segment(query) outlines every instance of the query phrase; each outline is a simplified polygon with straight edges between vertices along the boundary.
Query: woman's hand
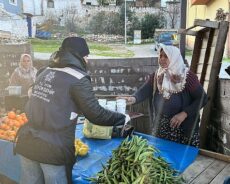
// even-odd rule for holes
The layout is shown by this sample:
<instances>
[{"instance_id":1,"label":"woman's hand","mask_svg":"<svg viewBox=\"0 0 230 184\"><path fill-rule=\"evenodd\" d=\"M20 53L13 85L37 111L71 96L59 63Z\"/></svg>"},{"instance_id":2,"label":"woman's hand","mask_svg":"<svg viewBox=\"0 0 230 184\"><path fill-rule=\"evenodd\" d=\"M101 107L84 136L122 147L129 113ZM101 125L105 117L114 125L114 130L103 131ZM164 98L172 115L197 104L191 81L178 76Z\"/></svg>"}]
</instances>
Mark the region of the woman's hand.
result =
<instances>
[{"instance_id":1,"label":"woman's hand","mask_svg":"<svg viewBox=\"0 0 230 184\"><path fill-rule=\"evenodd\" d=\"M32 87L29 88L27 94L28 92L28 97L30 98L32 94Z\"/></svg>"},{"instance_id":2,"label":"woman's hand","mask_svg":"<svg viewBox=\"0 0 230 184\"><path fill-rule=\"evenodd\" d=\"M187 113L183 111L179 113L173 116L173 117L170 121L170 127L173 128L179 128L181 124L187 117Z\"/></svg>"},{"instance_id":3,"label":"woman's hand","mask_svg":"<svg viewBox=\"0 0 230 184\"><path fill-rule=\"evenodd\" d=\"M115 99L125 99L126 101L126 105L131 105L135 103L136 102L136 98L133 96L120 96Z\"/></svg>"}]
</instances>

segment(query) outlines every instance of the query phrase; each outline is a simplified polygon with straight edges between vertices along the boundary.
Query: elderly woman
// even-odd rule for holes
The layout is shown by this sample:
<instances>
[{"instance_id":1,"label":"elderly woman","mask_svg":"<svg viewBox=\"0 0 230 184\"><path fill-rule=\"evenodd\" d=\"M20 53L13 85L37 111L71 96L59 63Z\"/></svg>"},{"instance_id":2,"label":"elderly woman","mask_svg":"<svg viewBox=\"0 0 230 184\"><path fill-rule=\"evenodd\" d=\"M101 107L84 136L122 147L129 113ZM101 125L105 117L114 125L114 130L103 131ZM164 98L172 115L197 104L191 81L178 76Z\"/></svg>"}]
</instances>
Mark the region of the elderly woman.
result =
<instances>
[{"instance_id":1,"label":"elderly woman","mask_svg":"<svg viewBox=\"0 0 230 184\"><path fill-rule=\"evenodd\" d=\"M9 85L12 86L22 86L22 95L27 95L28 91L28 90L33 83L34 83L37 71L37 69L33 67L33 65L31 57L29 54L22 54L20 58L20 60L19 67L16 68L12 74L10 78L10 82Z\"/></svg>"},{"instance_id":2,"label":"elderly woman","mask_svg":"<svg viewBox=\"0 0 230 184\"><path fill-rule=\"evenodd\" d=\"M143 85L135 94L129 97L126 97L127 103L132 104L138 103L148 98L150 101L150 117L153 129L153 135L166 139L180 143L187 144L198 147L199 145L199 110L207 103L207 96L198 80L197 76L189 70L189 68L185 65L179 49L177 47L161 45L159 59L159 67L155 73L151 75L147 81Z\"/></svg>"}]
</instances>

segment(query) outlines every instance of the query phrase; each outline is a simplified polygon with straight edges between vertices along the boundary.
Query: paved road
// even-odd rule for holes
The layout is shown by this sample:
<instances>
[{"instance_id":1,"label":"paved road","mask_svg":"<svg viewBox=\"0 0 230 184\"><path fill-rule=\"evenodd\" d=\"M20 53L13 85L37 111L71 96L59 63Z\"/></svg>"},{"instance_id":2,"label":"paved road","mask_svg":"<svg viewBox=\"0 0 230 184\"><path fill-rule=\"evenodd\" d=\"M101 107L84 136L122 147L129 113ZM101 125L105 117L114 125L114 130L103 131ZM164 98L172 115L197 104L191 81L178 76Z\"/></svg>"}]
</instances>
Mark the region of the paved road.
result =
<instances>
[{"instance_id":1,"label":"paved road","mask_svg":"<svg viewBox=\"0 0 230 184\"><path fill-rule=\"evenodd\" d=\"M230 63L226 62L223 62L221 68L219 77L225 79L230 79L230 77L225 71L225 70L230 64Z\"/></svg>"},{"instance_id":2,"label":"paved road","mask_svg":"<svg viewBox=\"0 0 230 184\"><path fill-rule=\"evenodd\" d=\"M147 44L143 45L140 45L126 46L126 50L127 49L134 52L134 57L150 57L157 56L157 54L155 50L154 49L154 45L152 44ZM49 58L51 54L52 53L41 53L35 52L34 55L35 58L38 59L45 60L49 59ZM93 55L89 55L89 58L111 58L109 57L99 56Z\"/></svg>"},{"instance_id":3,"label":"paved road","mask_svg":"<svg viewBox=\"0 0 230 184\"><path fill-rule=\"evenodd\" d=\"M154 44L146 44L142 45L138 45L128 46L126 48L129 50L133 51L135 55L133 56L136 57L156 57L157 55L157 53L154 48Z\"/></svg>"},{"instance_id":4,"label":"paved road","mask_svg":"<svg viewBox=\"0 0 230 184\"><path fill-rule=\"evenodd\" d=\"M126 48L129 50L133 51L135 53L134 57L152 57L157 56L157 52L154 49L154 45L152 44L146 44L142 45L138 45L128 46ZM221 78L230 79L230 76L226 73L224 69L228 67L230 64L230 63L225 63L225 61L222 65L219 77ZM35 51L34 56L37 59L46 60L50 58L51 53L36 53ZM107 58L109 57L97 56L93 55L89 55L89 58ZM189 62L191 59L191 57L186 57L186 58Z\"/></svg>"}]
</instances>

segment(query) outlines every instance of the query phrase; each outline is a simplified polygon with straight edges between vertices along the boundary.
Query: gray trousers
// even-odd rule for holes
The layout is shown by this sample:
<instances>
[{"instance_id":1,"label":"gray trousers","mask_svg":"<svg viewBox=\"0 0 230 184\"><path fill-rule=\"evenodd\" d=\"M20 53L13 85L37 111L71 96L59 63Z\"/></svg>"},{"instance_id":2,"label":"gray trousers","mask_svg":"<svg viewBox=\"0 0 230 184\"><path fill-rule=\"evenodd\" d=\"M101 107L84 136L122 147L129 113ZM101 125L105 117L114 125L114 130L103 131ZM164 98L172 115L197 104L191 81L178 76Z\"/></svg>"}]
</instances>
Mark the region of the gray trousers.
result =
<instances>
[{"instance_id":1,"label":"gray trousers","mask_svg":"<svg viewBox=\"0 0 230 184\"><path fill-rule=\"evenodd\" d=\"M66 175L65 166L61 166L45 164L34 161L33 161L22 156L20 156L21 164L21 176L19 184L67 184L67 180Z\"/></svg>"}]
</instances>

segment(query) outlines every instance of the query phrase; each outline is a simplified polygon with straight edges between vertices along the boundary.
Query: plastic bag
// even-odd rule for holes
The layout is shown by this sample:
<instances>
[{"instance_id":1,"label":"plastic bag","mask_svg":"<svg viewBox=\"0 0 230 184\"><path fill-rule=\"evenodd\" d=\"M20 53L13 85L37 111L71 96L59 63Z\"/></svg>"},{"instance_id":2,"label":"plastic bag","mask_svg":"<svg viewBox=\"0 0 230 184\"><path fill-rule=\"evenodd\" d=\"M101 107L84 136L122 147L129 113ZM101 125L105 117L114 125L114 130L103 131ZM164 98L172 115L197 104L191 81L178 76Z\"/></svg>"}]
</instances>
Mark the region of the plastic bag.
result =
<instances>
[{"instance_id":1,"label":"plastic bag","mask_svg":"<svg viewBox=\"0 0 230 184\"><path fill-rule=\"evenodd\" d=\"M102 126L96 125L90 122L86 119L85 119L83 128L83 132L84 136L88 138L103 139L110 139L113 137L123 137L132 136L132 135L134 131L134 127L128 124L122 125L115 126L117 125L111 126Z\"/></svg>"},{"instance_id":2,"label":"plastic bag","mask_svg":"<svg viewBox=\"0 0 230 184\"><path fill-rule=\"evenodd\" d=\"M113 130L113 126L102 126L96 125L90 122L86 119L85 119L83 128L83 132L84 136L88 138L103 139L111 139Z\"/></svg>"}]
</instances>

